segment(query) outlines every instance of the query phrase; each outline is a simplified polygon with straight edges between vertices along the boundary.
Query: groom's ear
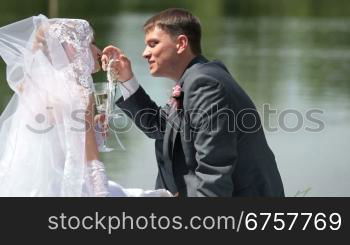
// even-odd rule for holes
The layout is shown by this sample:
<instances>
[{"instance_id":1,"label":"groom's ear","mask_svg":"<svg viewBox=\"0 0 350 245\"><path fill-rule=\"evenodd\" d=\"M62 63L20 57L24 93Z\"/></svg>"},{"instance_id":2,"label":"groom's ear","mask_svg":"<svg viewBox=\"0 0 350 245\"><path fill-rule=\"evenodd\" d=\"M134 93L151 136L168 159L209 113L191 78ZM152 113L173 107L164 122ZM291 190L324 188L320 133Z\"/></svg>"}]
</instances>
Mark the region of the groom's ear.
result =
<instances>
[{"instance_id":1,"label":"groom's ear","mask_svg":"<svg viewBox=\"0 0 350 245\"><path fill-rule=\"evenodd\" d=\"M179 35L177 38L177 45L176 43L177 53L180 54L182 53L188 48L189 44L188 37L185 35Z\"/></svg>"}]
</instances>

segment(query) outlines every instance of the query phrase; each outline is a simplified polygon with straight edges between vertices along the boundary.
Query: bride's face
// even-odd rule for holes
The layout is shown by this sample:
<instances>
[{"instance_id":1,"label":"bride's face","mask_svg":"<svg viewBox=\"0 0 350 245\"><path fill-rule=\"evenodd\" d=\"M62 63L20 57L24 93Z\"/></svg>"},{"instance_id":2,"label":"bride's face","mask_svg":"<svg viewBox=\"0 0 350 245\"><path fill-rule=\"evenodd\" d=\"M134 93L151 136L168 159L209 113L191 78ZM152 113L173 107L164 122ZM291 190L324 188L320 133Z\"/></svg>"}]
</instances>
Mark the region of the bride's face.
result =
<instances>
[{"instance_id":1,"label":"bride's face","mask_svg":"<svg viewBox=\"0 0 350 245\"><path fill-rule=\"evenodd\" d=\"M90 45L91 50L94 60L95 64L95 68L93 72L94 73L98 72L99 70L100 72L101 66L101 62L100 64L101 60L102 52L96 45L95 42L92 42Z\"/></svg>"}]
</instances>

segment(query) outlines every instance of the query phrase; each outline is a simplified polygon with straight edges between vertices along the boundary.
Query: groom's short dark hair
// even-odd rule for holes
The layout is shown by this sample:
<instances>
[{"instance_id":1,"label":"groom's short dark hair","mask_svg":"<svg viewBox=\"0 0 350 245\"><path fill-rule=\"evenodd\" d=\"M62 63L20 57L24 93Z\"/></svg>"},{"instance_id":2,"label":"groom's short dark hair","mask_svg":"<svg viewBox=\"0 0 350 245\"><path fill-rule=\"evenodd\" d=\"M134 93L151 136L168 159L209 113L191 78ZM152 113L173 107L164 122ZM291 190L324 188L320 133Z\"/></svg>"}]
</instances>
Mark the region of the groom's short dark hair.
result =
<instances>
[{"instance_id":1,"label":"groom's short dark hair","mask_svg":"<svg viewBox=\"0 0 350 245\"><path fill-rule=\"evenodd\" d=\"M156 26L158 27L172 36L186 35L189 41L190 47L192 51L195 55L201 54L201 27L199 19L187 10L178 8L171 8L163 11L155 15L146 21L144 25L144 30L147 34L148 31L153 30Z\"/></svg>"}]
</instances>

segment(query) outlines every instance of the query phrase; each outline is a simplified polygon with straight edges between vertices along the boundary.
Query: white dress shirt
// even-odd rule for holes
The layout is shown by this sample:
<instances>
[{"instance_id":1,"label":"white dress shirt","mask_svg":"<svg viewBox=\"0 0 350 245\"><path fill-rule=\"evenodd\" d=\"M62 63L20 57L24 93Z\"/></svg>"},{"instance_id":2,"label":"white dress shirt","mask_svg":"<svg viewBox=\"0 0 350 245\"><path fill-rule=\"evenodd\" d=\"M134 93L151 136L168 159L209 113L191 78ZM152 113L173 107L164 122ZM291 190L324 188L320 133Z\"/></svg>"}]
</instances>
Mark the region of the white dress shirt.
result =
<instances>
[{"instance_id":1,"label":"white dress shirt","mask_svg":"<svg viewBox=\"0 0 350 245\"><path fill-rule=\"evenodd\" d=\"M134 75L130 80L120 83L119 82L121 92L124 99L125 100L126 100L137 91L140 85Z\"/></svg>"}]
</instances>

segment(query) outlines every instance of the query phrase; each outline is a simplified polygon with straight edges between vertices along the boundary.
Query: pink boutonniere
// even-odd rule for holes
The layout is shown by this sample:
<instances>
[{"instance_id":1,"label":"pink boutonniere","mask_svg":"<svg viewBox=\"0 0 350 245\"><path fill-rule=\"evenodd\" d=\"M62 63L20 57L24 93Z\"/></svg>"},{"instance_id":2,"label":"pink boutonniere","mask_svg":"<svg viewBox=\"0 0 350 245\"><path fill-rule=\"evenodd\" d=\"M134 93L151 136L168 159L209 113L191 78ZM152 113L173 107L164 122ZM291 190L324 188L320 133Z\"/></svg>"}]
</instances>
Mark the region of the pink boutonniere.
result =
<instances>
[{"instance_id":1,"label":"pink boutonniere","mask_svg":"<svg viewBox=\"0 0 350 245\"><path fill-rule=\"evenodd\" d=\"M173 107L174 106L177 110L182 109L182 103L183 95L182 86L181 88L180 84L176 84L172 89L172 93L171 98L168 103Z\"/></svg>"}]
</instances>

